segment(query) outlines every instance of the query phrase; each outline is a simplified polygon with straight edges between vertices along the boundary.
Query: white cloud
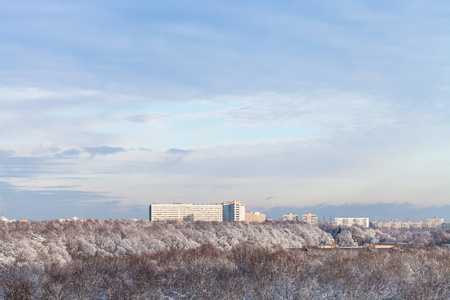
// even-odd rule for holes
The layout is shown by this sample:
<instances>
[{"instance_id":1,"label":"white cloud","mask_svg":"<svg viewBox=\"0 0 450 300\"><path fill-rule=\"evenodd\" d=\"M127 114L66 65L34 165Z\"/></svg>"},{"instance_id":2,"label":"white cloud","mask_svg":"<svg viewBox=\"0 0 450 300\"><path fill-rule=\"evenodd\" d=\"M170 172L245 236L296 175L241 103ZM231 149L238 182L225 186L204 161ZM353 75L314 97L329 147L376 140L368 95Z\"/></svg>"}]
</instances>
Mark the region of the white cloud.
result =
<instances>
[{"instance_id":1,"label":"white cloud","mask_svg":"<svg viewBox=\"0 0 450 300\"><path fill-rule=\"evenodd\" d=\"M124 11L122 3L107 5L82 1L74 6L48 1L37 5L0 4L0 11L6 12L0 23L1 46L0 55L7 58L0 71L0 145L0 176L23 186L74 186L81 191L123 197L124 203L145 204L153 197L163 201L179 199L209 202L213 199L228 200L239 196L252 204L271 195L283 205L317 201L397 201L396 197L417 203L431 194L435 203L442 203L448 190L445 185L450 176L444 167L449 159L450 142L448 132L450 117L447 82L450 75L445 65L449 51L447 5L430 6L426 1L367 4L354 1L343 3L260 3L256 6L242 3L200 4L140 3Z\"/></svg>"}]
</instances>

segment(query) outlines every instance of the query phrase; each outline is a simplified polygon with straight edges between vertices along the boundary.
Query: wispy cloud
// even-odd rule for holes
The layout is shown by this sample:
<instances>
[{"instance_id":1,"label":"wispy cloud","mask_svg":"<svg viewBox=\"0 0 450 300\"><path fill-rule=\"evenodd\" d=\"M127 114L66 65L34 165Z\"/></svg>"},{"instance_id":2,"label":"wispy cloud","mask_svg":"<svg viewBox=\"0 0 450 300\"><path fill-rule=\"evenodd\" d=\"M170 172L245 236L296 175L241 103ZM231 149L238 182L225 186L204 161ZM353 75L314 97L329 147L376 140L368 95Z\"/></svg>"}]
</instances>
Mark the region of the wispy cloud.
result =
<instances>
[{"instance_id":1,"label":"wispy cloud","mask_svg":"<svg viewBox=\"0 0 450 300\"><path fill-rule=\"evenodd\" d=\"M68 150L64 150L61 154L63 156L76 156L80 154L81 152L80 150L76 149L66 149Z\"/></svg>"},{"instance_id":2,"label":"wispy cloud","mask_svg":"<svg viewBox=\"0 0 450 300\"><path fill-rule=\"evenodd\" d=\"M48 160L36 157L18 156L13 155L15 152L11 150L0 150L0 177L7 178L20 178L31 177L40 173L43 172L41 166L47 164L51 164Z\"/></svg>"},{"instance_id":3,"label":"wispy cloud","mask_svg":"<svg viewBox=\"0 0 450 300\"><path fill-rule=\"evenodd\" d=\"M119 147L99 146L97 147L87 147L83 148L85 152L89 153L91 156L100 155L117 154L115 153L125 152L126 150L120 147Z\"/></svg>"},{"instance_id":4,"label":"wispy cloud","mask_svg":"<svg viewBox=\"0 0 450 300\"><path fill-rule=\"evenodd\" d=\"M3 199L0 203L0 210L8 215L10 219L16 218L19 219L25 217L32 220L45 220L57 218L71 218L75 216L85 218L114 218L121 214L126 215L130 207L126 207L120 208L119 204L122 202L115 197L110 197L100 193L97 193L74 190L69 187L62 187L49 189L33 190L29 190L0 181L0 193Z\"/></svg>"},{"instance_id":5,"label":"wispy cloud","mask_svg":"<svg viewBox=\"0 0 450 300\"><path fill-rule=\"evenodd\" d=\"M178 156L182 155L183 156L188 154L192 152L192 150L188 150L172 148L168 150L167 149L166 153L172 155Z\"/></svg>"},{"instance_id":6,"label":"wispy cloud","mask_svg":"<svg viewBox=\"0 0 450 300\"><path fill-rule=\"evenodd\" d=\"M11 150L0 150L0 158L2 158L9 157L15 153L15 151Z\"/></svg>"}]
</instances>

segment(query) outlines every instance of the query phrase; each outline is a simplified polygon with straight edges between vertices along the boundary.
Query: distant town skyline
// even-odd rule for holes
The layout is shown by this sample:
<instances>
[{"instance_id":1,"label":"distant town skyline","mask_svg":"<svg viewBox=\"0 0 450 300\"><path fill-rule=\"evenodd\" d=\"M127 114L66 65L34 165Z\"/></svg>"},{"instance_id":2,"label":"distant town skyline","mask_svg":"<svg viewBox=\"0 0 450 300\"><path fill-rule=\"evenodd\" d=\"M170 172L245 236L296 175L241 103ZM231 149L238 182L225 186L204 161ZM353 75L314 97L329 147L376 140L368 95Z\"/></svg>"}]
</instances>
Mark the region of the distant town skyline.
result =
<instances>
[{"instance_id":1,"label":"distant town skyline","mask_svg":"<svg viewBox=\"0 0 450 300\"><path fill-rule=\"evenodd\" d=\"M79 1L72 3L51 0L27 1L0 3L0 130L0 214L10 219L45 220L63 218L147 218L149 203L206 203L226 201L244 201L249 210L265 213L267 217L279 218L286 213L317 213L320 219L325 215L366 216L377 220L401 219L422 220L435 216L450 219L450 89L448 85L450 42L450 4L444 1L379 1L375 3L320 1L308 3L260 1L241 2L179 1L150 2L134 1Z\"/></svg>"}]
</instances>

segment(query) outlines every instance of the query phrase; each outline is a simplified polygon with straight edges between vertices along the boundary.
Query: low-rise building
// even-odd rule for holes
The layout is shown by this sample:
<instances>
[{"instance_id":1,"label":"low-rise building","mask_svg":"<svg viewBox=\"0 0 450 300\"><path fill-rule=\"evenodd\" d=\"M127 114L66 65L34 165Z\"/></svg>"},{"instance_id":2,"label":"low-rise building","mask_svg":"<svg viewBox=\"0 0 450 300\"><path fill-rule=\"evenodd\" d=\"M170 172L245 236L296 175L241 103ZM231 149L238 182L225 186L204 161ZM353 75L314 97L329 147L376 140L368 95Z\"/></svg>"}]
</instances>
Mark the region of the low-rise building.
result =
<instances>
[{"instance_id":1,"label":"low-rise building","mask_svg":"<svg viewBox=\"0 0 450 300\"><path fill-rule=\"evenodd\" d=\"M403 229L420 228L424 228L426 224L426 222L420 222L404 221L406 222L400 221L391 221L387 222L376 221L372 222L372 227L376 228L393 229Z\"/></svg>"},{"instance_id":2,"label":"low-rise building","mask_svg":"<svg viewBox=\"0 0 450 300\"><path fill-rule=\"evenodd\" d=\"M336 217L335 220L336 225L343 226L350 226L357 225L365 227L369 227L369 218L363 217L357 217L359 218L352 217L348 218L344 217Z\"/></svg>"},{"instance_id":3,"label":"low-rise building","mask_svg":"<svg viewBox=\"0 0 450 300\"><path fill-rule=\"evenodd\" d=\"M432 218L428 218L427 221L428 227L441 227L444 222L444 218L439 218L436 217Z\"/></svg>"},{"instance_id":4,"label":"low-rise building","mask_svg":"<svg viewBox=\"0 0 450 300\"><path fill-rule=\"evenodd\" d=\"M390 221L386 222L376 221L372 222L372 227L377 228L398 229L402 229L425 228L441 228L444 223L444 219L442 218L438 218L434 217L436 218L429 218L428 217L427 222L421 221Z\"/></svg>"},{"instance_id":5,"label":"low-rise building","mask_svg":"<svg viewBox=\"0 0 450 300\"><path fill-rule=\"evenodd\" d=\"M287 215L283 215L283 221L298 221L298 215L295 215L291 213Z\"/></svg>"},{"instance_id":6,"label":"low-rise building","mask_svg":"<svg viewBox=\"0 0 450 300\"><path fill-rule=\"evenodd\" d=\"M261 223L265 221L266 218L264 214L257 212L250 212L245 214L245 220L248 222L257 222Z\"/></svg>"},{"instance_id":7,"label":"low-rise building","mask_svg":"<svg viewBox=\"0 0 450 300\"><path fill-rule=\"evenodd\" d=\"M306 214L303 214L302 217L302 221L305 222L309 224L317 224L318 220L317 215L315 214L310 213Z\"/></svg>"}]
</instances>

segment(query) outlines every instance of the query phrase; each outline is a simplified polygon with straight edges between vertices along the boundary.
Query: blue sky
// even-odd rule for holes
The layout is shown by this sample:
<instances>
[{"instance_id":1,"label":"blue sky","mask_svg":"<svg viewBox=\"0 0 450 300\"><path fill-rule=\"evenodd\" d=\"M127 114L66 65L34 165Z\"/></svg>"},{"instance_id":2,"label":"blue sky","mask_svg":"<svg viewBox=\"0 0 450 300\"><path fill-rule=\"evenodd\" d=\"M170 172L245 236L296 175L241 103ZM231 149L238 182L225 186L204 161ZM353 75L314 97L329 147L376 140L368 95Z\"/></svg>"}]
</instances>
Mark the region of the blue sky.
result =
<instances>
[{"instance_id":1,"label":"blue sky","mask_svg":"<svg viewBox=\"0 0 450 300\"><path fill-rule=\"evenodd\" d=\"M197 203L243 200L250 210L260 210L277 217L281 209L316 209L333 216L332 207L345 207L352 214L374 216L371 211L378 204L390 217L401 207L415 210L410 217L426 219L432 212L441 217L450 218L450 113L449 109L450 47L450 5L443 1L344 1L317 1L309 3L262 1L157 1L22 1L0 3L0 203L0 214L9 218L46 219L76 217L85 218L145 218L147 204L176 202Z\"/></svg>"}]
</instances>

